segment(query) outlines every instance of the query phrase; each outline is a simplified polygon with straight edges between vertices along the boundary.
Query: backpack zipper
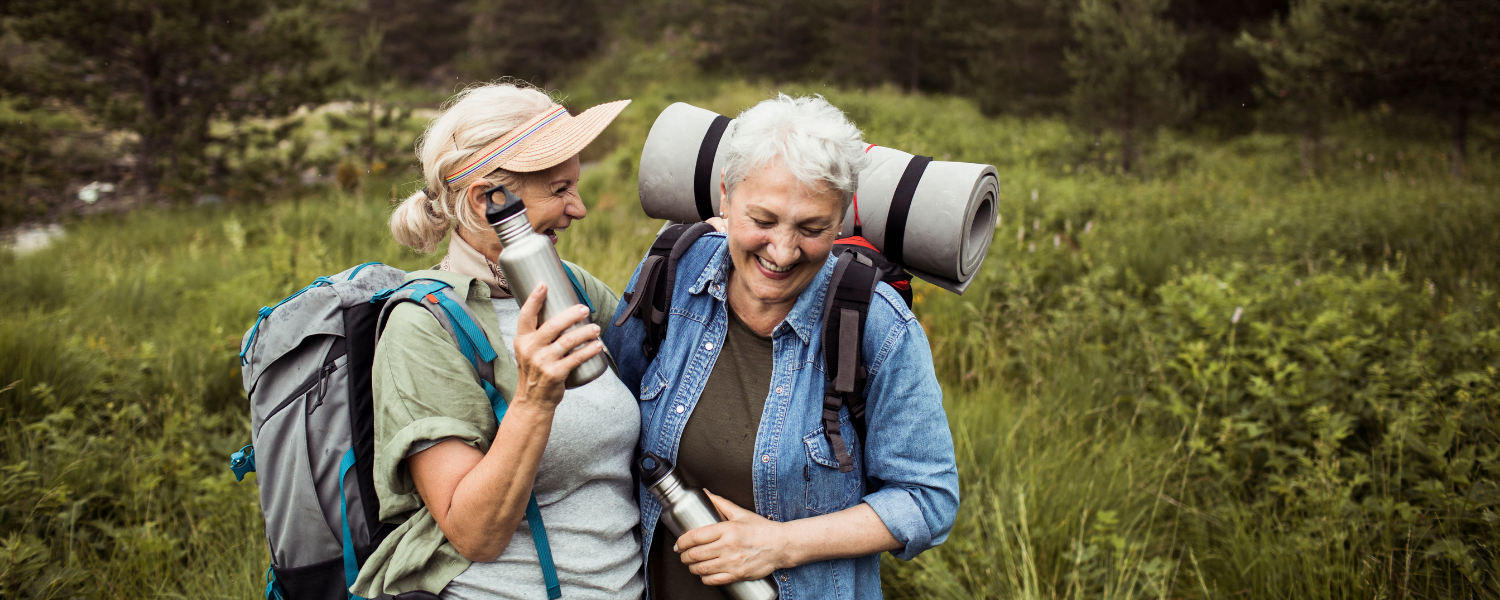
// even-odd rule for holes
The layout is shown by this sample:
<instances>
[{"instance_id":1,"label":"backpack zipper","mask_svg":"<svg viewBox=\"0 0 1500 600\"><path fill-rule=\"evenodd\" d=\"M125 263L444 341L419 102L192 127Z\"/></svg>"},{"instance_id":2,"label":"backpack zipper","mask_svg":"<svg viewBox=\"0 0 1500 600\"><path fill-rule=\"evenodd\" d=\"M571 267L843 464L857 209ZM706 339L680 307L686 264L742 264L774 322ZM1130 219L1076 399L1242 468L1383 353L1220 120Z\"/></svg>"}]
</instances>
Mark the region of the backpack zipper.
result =
<instances>
[{"instance_id":1,"label":"backpack zipper","mask_svg":"<svg viewBox=\"0 0 1500 600\"><path fill-rule=\"evenodd\" d=\"M294 401L303 397L316 386L322 386L316 404L320 404L326 393L326 386L322 385L328 375L337 368L336 362L337 358L332 361L327 362L305 382L300 385L272 410L268 412L262 422L268 421ZM311 408L307 413L311 415ZM318 407L314 405L312 409Z\"/></svg>"}]
</instances>

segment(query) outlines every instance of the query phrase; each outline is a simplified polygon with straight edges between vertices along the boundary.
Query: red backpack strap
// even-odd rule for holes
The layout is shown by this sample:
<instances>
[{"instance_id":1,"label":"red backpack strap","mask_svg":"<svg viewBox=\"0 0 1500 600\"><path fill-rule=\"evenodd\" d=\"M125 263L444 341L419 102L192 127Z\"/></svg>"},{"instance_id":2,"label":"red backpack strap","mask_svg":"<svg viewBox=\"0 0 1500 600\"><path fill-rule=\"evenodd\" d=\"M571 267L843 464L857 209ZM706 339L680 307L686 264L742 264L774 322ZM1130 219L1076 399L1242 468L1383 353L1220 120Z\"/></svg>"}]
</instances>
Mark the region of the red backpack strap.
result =
<instances>
[{"instance_id":1,"label":"red backpack strap","mask_svg":"<svg viewBox=\"0 0 1500 600\"><path fill-rule=\"evenodd\" d=\"M900 265L891 261L863 236L857 235L849 237L841 238L835 241L835 252L846 250L856 252L870 259L880 274L879 279L889 284L895 289L905 302L908 308L912 307L913 299L911 285L911 275Z\"/></svg>"}]
</instances>

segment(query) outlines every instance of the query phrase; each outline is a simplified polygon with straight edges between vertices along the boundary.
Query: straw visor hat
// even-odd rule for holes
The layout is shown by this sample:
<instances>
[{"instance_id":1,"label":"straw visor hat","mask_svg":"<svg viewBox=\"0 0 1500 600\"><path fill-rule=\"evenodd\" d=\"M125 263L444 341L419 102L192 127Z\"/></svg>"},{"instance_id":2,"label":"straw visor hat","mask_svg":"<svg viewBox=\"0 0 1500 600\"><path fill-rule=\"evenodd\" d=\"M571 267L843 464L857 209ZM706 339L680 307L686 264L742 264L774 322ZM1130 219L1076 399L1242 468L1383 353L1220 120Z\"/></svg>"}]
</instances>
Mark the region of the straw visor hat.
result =
<instances>
[{"instance_id":1,"label":"straw visor hat","mask_svg":"<svg viewBox=\"0 0 1500 600\"><path fill-rule=\"evenodd\" d=\"M601 133L632 100L625 99L595 106L573 117L563 106L554 106L521 126L514 129L460 163L460 167L445 177L445 183L451 190L458 191L497 169L503 169L514 172L536 172L555 166L577 154Z\"/></svg>"}]
</instances>

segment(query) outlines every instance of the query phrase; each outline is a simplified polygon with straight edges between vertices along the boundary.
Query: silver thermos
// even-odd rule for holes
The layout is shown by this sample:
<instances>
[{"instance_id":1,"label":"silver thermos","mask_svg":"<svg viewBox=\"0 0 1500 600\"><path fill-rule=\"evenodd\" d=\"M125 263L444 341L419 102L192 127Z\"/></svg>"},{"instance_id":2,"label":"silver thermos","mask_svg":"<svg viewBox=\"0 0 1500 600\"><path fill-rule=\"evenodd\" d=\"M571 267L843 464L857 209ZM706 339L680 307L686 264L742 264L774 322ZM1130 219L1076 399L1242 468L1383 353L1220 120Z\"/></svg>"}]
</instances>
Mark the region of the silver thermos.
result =
<instances>
[{"instance_id":1,"label":"silver thermos","mask_svg":"<svg viewBox=\"0 0 1500 600\"><path fill-rule=\"evenodd\" d=\"M639 460L640 473L644 484L663 506L660 518L670 532L679 537L688 531L723 521L711 501L703 491L686 486L675 473L672 463L650 452L645 452ZM735 582L722 587L733 600L776 600L778 596L777 588L770 576L758 580Z\"/></svg>"},{"instance_id":2,"label":"silver thermos","mask_svg":"<svg viewBox=\"0 0 1500 600\"><path fill-rule=\"evenodd\" d=\"M546 283L548 290L544 304L540 309L538 325L563 312L583 303L577 295L552 242L547 236L536 233L529 222L523 202L504 186L496 186L483 192L487 201L486 220L499 237L503 247L498 259L498 263L519 305L524 306L531 291L540 283ZM602 351L572 371L566 381L566 387L572 389L589 383L605 372L608 367ZM505 200L503 204L496 203L492 196L497 192L503 193ZM587 325L586 321L574 325L570 330Z\"/></svg>"}]
</instances>

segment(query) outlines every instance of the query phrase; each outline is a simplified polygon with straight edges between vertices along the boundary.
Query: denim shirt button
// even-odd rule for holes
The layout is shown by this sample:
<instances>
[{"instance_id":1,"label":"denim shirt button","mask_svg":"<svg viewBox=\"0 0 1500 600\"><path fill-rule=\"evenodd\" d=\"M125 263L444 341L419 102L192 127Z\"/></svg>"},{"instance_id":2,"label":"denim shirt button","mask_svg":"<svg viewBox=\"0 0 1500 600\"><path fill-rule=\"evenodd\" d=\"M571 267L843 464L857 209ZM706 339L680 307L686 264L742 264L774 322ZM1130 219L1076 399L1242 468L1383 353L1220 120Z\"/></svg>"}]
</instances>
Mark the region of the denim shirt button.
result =
<instances>
[{"instance_id":1,"label":"denim shirt button","mask_svg":"<svg viewBox=\"0 0 1500 600\"><path fill-rule=\"evenodd\" d=\"M782 573L779 578L781 582L786 582L787 580L787 575L784 573Z\"/></svg>"},{"instance_id":2,"label":"denim shirt button","mask_svg":"<svg viewBox=\"0 0 1500 600\"><path fill-rule=\"evenodd\" d=\"M676 406L675 411L678 414L682 414L685 410L684 406L680 405Z\"/></svg>"},{"instance_id":3,"label":"denim shirt button","mask_svg":"<svg viewBox=\"0 0 1500 600\"><path fill-rule=\"evenodd\" d=\"M769 454L764 454L766 455L762 455L761 459L763 463L768 463L770 459Z\"/></svg>"},{"instance_id":4,"label":"denim shirt button","mask_svg":"<svg viewBox=\"0 0 1500 600\"><path fill-rule=\"evenodd\" d=\"M709 342L704 344L706 345L704 346L705 350L711 351L715 345L711 342Z\"/></svg>"},{"instance_id":5,"label":"denim shirt button","mask_svg":"<svg viewBox=\"0 0 1500 600\"><path fill-rule=\"evenodd\" d=\"M783 394L784 392L784 387L782 386L778 386L774 391L778 394Z\"/></svg>"}]
</instances>

